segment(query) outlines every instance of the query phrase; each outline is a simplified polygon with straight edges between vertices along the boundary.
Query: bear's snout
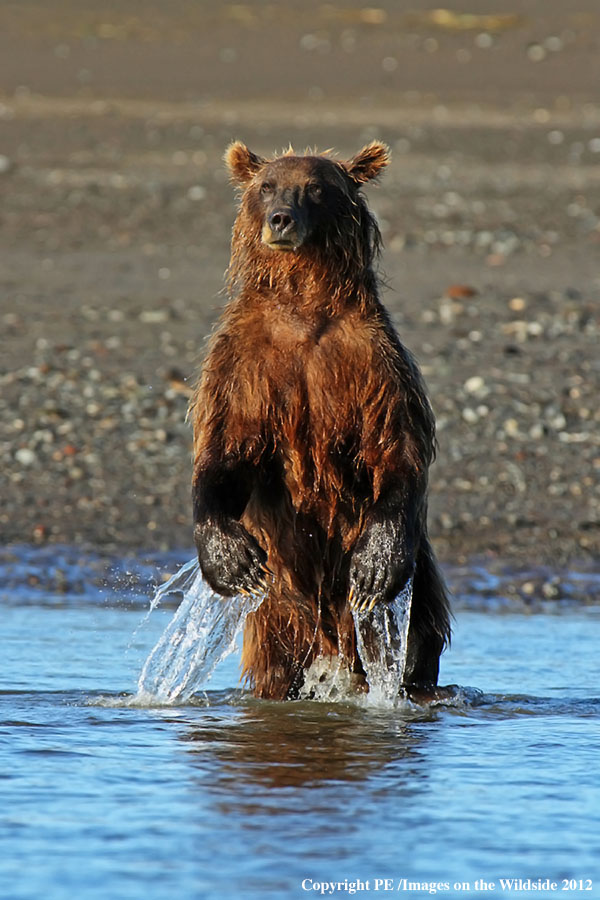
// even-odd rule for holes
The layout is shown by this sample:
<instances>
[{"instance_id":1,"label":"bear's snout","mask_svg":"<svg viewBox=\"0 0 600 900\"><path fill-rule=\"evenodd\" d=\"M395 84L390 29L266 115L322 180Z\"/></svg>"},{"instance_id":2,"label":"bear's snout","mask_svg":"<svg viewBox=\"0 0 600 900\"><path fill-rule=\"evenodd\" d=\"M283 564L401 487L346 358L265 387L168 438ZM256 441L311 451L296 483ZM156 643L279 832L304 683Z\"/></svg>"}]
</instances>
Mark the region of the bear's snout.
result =
<instances>
[{"instance_id":1,"label":"bear's snout","mask_svg":"<svg viewBox=\"0 0 600 900\"><path fill-rule=\"evenodd\" d=\"M294 229L296 223L291 210L286 209L282 209L274 212L269 216L268 221L269 226L273 234L277 234L283 236L288 232Z\"/></svg>"},{"instance_id":2,"label":"bear's snout","mask_svg":"<svg viewBox=\"0 0 600 900\"><path fill-rule=\"evenodd\" d=\"M266 216L262 231L262 241L272 249L285 250L297 250L302 244L306 237L306 228L301 215L291 206L278 206Z\"/></svg>"}]
</instances>

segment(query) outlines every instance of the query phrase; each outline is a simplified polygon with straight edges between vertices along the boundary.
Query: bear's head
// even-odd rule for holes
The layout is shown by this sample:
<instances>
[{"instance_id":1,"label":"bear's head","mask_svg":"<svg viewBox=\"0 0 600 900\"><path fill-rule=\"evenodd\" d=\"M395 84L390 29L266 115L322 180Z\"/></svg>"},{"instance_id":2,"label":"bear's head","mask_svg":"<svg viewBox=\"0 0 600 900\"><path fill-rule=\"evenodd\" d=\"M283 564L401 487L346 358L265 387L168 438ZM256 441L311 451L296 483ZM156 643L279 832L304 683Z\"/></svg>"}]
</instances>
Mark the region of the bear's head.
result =
<instances>
[{"instance_id":1,"label":"bear's head","mask_svg":"<svg viewBox=\"0 0 600 900\"><path fill-rule=\"evenodd\" d=\"M389 150L383 143L373 142L348 161L339 161L327 153L320 155L296 155L291 149L282 155L271 159L260 158L240 142L235 142L227 149L225 160L233 182L243 191L240 215L244 222L243 234L247 240L262 246L267 253L326 254L329 259L355 257L363 265L369 265L379 245L379 232L360 192L361 185L377 177L389 161Z\"/></svg>"}]
</instances>

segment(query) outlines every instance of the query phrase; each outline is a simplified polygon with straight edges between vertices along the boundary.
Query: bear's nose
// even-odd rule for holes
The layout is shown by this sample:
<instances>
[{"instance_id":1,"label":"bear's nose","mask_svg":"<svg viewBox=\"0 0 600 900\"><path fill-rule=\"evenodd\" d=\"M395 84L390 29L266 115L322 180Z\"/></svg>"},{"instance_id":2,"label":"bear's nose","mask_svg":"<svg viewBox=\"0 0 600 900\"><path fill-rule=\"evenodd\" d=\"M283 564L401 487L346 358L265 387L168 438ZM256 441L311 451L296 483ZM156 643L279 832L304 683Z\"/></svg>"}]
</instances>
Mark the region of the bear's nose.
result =
<instances>
[{"instance_id":1,"label":"bear's nose","mask_svg":"<svg viewBox=\"0 0 600 900\"><path fill-rule=\"evenodd\" d=\"M268 223L272 231L282 235L291 230L294 224L294 218L290 210L280 209L270 214L268 218Z\"/></svg>"}]
</instances>

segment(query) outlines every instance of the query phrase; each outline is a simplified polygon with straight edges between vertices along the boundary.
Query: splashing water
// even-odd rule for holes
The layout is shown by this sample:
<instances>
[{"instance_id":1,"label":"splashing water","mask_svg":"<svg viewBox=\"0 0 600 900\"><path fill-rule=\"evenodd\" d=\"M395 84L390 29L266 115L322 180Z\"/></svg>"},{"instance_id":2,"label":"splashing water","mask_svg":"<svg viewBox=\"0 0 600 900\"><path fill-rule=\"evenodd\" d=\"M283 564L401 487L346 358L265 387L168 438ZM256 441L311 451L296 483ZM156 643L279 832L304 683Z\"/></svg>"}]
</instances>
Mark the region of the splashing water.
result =
<instances>
[{"instance_id":1,"label":"splashing water","mask_svg":"<svg viewBox=\"0 0 600 900\"><path fill-rule=\"evenodd\" d=\"M236 649L238 636L249 613L258 608L264 595L240 596L225 599L211 590L203 579L197 560L193 559L185 564L170 580L157 591L150 607L150 612L156 608L164 597L179 592L183 592L183 598L175 614L144 664L138 683L137 699L146 700L151 697L165 703L186 700L204 683L210 678L218 663Z\"/></svg>"},{"instance_id":2,"label":"splashing water","mask_svg":"<svg viewBox=\"0 0 600 900\"><path fill-rule=\"evenodd\" d=\"M357 647L366 675L369 687L368 700L369 705L393 705L404 696L403 688L413 583L411 578L395 600L389 603L378 603L371 612L353 612L357 638Z\"/></svg>"},{"instance_id":3,"label":"splashing water","mask_svg":"<svg viewBox=\"0 0 600 900\"><path fill-rule=\"evenodd\" d=\"M178 592L185 594L195 581L200 572L199 564L195 557L183 565L166 583L156 590L155 596L151 602L148 615L160 604L165 597Z\"/></svg>"},{"instance_id":4,"label":"splashing water","mask_svg":"<svg viewBox=\"0 0 600 900\"><path fill-rule=\"evenodd\" d=\"M166 596L182 592L183 598L176 612L145 662L138 683L137 701L157 700L166 704L187 700L210 678L218 664L236 649L238 636L248 615L259 607L265 595L241 596L225 599L211 590L203 578L197 560L193 559L183 565L173 577L156 591L148 614L154 610ZM353 612L358 650L369 686L368 705L393 705L403 697L403 684L412 593L412 579L392 603L379 604L370 612ZM357 690L352 677L341 665L341 659L317 660L318 665L306 673L306 681L301 695L302 699L333 700L350 697Z\"/></svg>"},{"instance_id":5,"label":"splashing water","mask_svg":"<svg viewBox=\"0 0 600 900\"><path fill-rule=\"evenodd\" d=\"M327 657L319 656L305 672L302 686L299 692L299 700L312 700L320 702L355 701L359 695L356 691L361 691L361 687L358 687L358 678L349 671L340 656L333 656Z\"/></svg>"}]
</instances>

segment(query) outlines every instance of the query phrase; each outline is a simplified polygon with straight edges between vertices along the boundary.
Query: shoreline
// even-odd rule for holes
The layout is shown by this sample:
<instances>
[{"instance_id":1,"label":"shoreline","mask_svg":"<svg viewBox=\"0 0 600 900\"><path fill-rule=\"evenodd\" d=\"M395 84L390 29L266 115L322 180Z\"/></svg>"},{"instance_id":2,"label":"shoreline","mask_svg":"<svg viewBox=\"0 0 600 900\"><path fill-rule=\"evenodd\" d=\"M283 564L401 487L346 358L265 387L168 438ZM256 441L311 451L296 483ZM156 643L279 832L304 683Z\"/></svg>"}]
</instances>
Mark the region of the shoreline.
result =
<instances>
[{"instance_id":1,"label":"shoreline","mask_svg":"<svg viewBox=\"0 0 600 900\"><path fill-rule=\"evenodd\" d=\"M192 548L163 551L151 551L140 548L93 548L89 546L13 544L0 548L0 569L2 576L0 599L9 606L30 603L34 597L45 605L98 604L114 607L148 608L155 591L196 555ZM442 562L442 568L451 596L452 612L479 611L498 613L570 613L576 609L597 605L600 588L600 573L594 563L575 562L568 568L545 565L513 565L503 560L475 556L460 564ZM177 609L179 598L166 596L161 605L169 609Z\"/></svg>"}]
</instances>

